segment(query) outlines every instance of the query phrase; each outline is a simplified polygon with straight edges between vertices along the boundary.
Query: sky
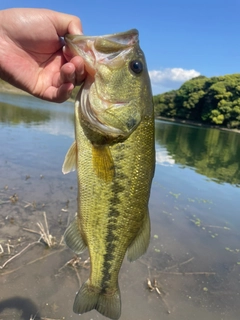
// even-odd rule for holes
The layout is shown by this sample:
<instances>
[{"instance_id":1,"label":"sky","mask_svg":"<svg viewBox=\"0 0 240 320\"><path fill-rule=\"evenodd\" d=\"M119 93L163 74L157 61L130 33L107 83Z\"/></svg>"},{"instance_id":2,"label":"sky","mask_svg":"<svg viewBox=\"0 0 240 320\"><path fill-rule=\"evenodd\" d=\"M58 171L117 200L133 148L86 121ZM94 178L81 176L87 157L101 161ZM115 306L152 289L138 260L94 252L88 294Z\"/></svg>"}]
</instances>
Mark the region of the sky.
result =
<instances>
[{"instance_id":1,"label":"sky","mask_svg":"<svg viewBox=\"0 0 240 320\"><path fill-rule=\"evenodd\" d=\"M45 8L76 15L81 19L84 33L88 35L101 35L125 31L134 28L138 29L140 36L140 45L145 54L154 95L178 88L186 81L199 75L210 77L236 73L240 73L240 21L239 17L240 7L240 0L142 0L138 1L130 0L83 0L0 0L0 10L15 7Z\"/></svg>"}]
</instances>

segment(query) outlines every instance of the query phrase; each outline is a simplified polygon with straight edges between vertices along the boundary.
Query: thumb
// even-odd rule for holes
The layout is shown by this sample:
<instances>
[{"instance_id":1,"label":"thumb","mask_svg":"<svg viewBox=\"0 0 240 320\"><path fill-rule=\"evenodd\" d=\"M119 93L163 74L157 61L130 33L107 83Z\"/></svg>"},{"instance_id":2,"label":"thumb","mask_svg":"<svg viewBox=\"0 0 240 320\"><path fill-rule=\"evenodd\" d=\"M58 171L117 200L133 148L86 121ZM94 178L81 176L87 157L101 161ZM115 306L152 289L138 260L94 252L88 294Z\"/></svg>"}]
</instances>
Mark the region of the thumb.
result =
<instances>
[{"instance_id":1,"label":"thumb","mask_svg":"<svg viewBox=\"0 0 240 320\"><path fill-rule=\"evenodd\" d=\"M53 11L52 21L54 25L59 36L63 36L68 33L71 34L82 34L82 27L80 19L76 16L58 12L55 12Z\"/></svg>"},{"instance_id":2,"label":"thumb","mask_svg":"<svg viewBox=\"0 0 240 320\"><path fill-rule=\"evenodd\" d=\"M71 21L68 27L68 33L73 34L79 34L77 35L81 34L79 35L83 34L82 29L81 22L79 18L75 17L76 18L78 19L76 19Z\"/></svg>"}]
</instances>

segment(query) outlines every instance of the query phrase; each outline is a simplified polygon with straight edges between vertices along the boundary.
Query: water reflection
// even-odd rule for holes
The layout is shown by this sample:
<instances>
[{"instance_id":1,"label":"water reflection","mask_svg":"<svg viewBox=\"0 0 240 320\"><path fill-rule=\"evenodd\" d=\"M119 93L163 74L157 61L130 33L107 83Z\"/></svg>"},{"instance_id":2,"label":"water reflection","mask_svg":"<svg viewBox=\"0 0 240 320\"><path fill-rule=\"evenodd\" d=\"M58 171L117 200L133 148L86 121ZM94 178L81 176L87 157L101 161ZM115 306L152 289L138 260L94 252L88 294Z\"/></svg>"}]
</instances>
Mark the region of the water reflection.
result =
<instances>
[{"instance_id":1,"label":"water reflection","mask_svg":"<svg viewBox=\"0 0 240 320\"><path fill-rule=\"evenodd\" d=\"M175 161L171 155L169 155L166 149L159 146L159 147L156 148L156 163L165 166L173 166L175 163Z\"/></svg>"},{"instance_id":2,"label":"water reflection","mask_svg":"<svg viewBox=\"0 0 240 320\"><path fill-rule=\"evenodd\" d=\"M172 166L175 164L184 167L189 167L194 169L198 173L205 176L218 183L228 183L239 186L240 182L240 166L239 162L240 156L240 143L239 134L234 132L222 131L215 129L202 128L161 121L156 121L156 162L164 166ZM74 135L73 124L74 124L73 107L73 103L67 101L61 105L42 101L31 97L11 95L0 93L0 123L7 124L13 126L18 125L31 126L36 130L46 133L46 134L67 136L73 139Z\"/></svg>"},{"instance_id":3,"label":"water reflection","mask_svg":"<svg viewBox=\"0 0 240 320\"><path fill-rule=\"evenodd\" d=\"M156 140L160 147L160 151L164 147L167 151L165 151L165 157L169 158L168 163L176 163L184 167L187 166L195 169L196 172L205 176L219 183L230 183L238 186L240 183L240 165L239 161L240 157L240 143L239 134L234 132L222 131L215 129L201 128L160 121L156 121ZM157 154L160 159L162 154Z\"/></svg>"},{"instance_id":4,"label":"water reflection","mask_svg":"<svg viewBox=\"0 0 240 320\"><path fill-rule=\"evenodd\" d=\"M12 105L5 103L1 103L0 112L0 122L3 123L9 123L12 125L17 125L23 123L27 124L32 123L37 124L51 120L50 119L50 112L46 110L34 110L17 106Z\"/></svg>"},{"instance_id":5,"label":"water reflection","mask_svg":"<svg viewBox=\"0 0 240 320\"><path fill-rule=\"evenodd\" d=\"M43 131L43 132L55 135L64 135L73 138L74 134L73 126L74 120L74 116L73 103L68 101L62 104L57 104L39 100L33 97L25 96L17 96L6 94L0 93L0 123L7 124L12 126L17 125L22 125L25 127L31 127L35 130Z\"/></svg>"}]
</instances>

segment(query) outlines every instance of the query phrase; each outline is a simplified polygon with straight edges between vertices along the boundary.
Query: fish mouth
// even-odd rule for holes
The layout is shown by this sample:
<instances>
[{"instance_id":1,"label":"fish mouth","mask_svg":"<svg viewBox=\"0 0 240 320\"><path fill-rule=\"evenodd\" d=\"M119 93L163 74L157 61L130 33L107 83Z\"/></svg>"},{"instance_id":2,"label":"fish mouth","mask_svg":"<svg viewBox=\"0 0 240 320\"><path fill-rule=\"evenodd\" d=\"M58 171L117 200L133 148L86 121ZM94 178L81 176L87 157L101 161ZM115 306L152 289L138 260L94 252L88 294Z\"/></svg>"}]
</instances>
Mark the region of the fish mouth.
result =
<instances>
[{"instance_id":1,"label":"fish mouth","mask_svg":"<svg viewBox=\"0 0 240 320\"><path fill-rule=\"evenodd\" d=\"M70 48L75 48L76 50L75 46L79 46L81 43L85 43L89 41L95 41L97 44L97 49L99 49L103 52L109 53L112 49L114 51L119 50L126 47L127 46L132 46L138 43L138 38L139 34L137 29L133 29L123 32L105 35L99 36L95 36L75 35L69 34L65 35L64 39L66 43ZM102 47L101 49L101 45L102 43ZM107 42L104 41L106 40Z\"/></svg>"},{"instance_id":2,"label":"fish mouth","mask_svg":"<svg viewBox=\"0 0 240 320\"><path fill-rule=\"evenodd\" d=\"M123 57L128 50L132 47L138 43L138 31L135 29L131 29L131 30L124 32L99 36L72 35L69 34L65 35L64 39L66 44L74 55L78 55L82 57L85 63L85 67L88 74L92 76L96 73L96 64L100 62L102 63L106 61L109 62L117 57L121 56Z\"/></svg>"},{"instance_id":3,"label":"fish mouth","mask_svg":"<svg viewBox=\"0 0 240 320\"><path fill-rule=\"evenodd\" d=\"M126 116L122 121L119 116L114 116L114 111L121 112L126 107L130 106L132 102L126 101L109 101L99 93L94 83L94 78L99 64L107 64L119 68L125 63L125 56L138 42L138 32L135 28L125 32L98 36L72 35L66 35L65 40L66 44L74 55L78 55L83 58L86 70L88 75L81 89L77 98L80 102L80 106L83 119L88 123L88 127L102 135L114 138L126 139L134 129L138 120L135 121L134 117L129 118ZM96 105L92 98L92 91L95 90L95 97L97 97L99 101L99 105ZM112 121L115 125L110 125Z\"/></svg>"}]
</instances>

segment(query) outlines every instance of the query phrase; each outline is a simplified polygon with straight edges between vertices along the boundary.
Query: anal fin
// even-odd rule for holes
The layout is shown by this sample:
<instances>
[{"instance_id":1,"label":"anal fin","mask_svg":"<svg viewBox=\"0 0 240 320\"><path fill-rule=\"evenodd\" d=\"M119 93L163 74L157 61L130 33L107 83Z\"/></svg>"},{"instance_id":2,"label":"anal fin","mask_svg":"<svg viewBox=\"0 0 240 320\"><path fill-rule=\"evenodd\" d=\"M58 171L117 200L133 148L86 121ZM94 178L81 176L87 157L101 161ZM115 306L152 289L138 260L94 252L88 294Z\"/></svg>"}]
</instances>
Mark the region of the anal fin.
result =
<instances>
[{"instance_id":1,"label":"anal fin","mask_svg":"<svg viewBox=\"0 0 240 320\"><path fill-rule=\"evenodd\" d=\"M83 252L87 246L82 237L79 226L77 217L75 218L70 225L69 225L64 234L64 238L67 245L71 250L77 254L79 254Z\"/></svg>"}]
</instances>

